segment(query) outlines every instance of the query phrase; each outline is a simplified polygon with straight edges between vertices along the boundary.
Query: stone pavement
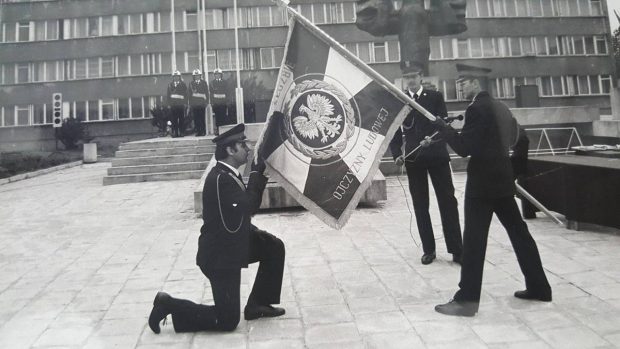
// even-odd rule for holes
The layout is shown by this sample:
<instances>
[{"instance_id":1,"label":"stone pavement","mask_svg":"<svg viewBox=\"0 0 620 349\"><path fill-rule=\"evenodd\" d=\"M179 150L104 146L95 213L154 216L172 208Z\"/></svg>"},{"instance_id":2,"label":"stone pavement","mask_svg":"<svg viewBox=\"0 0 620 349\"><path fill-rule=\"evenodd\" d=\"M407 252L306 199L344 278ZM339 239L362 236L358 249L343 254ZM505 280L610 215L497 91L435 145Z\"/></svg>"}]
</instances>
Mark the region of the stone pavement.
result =
<instances>
[{"instance_id":1,"label":"stone pavement","mask_svg":"<svg viewBox=\"0 0 620 349\"><path fill-rule=\"evenodd\" d=\"M388 177L388 200L378 208L359 208L342 231L332 230L304 211L267 212L255 216L256 225L281 237L288 247L282 300L287 312L283 318L242 321L233 333L175 334L171 325L164 326L160 335L152 333L146 323L155 292L162 289L176 296L207 303L212 299L209 283L194 264L200 220L193 214L192 191L197 181L152 182L102 187L101 182L109 162L71 168L31 179L0 186L0 348L382 348L620 348L620 233L594 226L580 232L565 230L542 216L528 222L539 247L554 293L553 303L529 302L514 298L511 293L525 286L508 239L497 220L493 221L488 248L480 313L474 318L453 318L434 313L433 305L447 301L457 288L459 266L451 263L443 242L438 240L438 260L427 266L420 265L421 250L406 191L406 177ZM257 266L242 272L242 306L247 295ZM459 203L463 203L464 174L455 174ZM438 211L432 198L432 216L436 226L436 236L441 241Z\"/></svg>"}]
</instances>

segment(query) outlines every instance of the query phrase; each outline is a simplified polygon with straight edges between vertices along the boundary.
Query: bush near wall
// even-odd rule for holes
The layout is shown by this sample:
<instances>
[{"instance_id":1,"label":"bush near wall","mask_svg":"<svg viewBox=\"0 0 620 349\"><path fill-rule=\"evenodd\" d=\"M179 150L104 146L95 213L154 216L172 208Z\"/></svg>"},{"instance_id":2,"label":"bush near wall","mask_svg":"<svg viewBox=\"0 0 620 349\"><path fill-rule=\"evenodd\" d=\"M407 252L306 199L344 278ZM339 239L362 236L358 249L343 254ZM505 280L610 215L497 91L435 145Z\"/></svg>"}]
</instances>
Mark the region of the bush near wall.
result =
<instances>
[{"instance_id":1,"label":"bush near wall","mask_svg":"<svg viewBox=\"0 0 620 349\"><path fill-rule=\"evenodd\" d=\"M8 152L0 153L0 178L10 177L18 174L30 172L51 167L70 162L77 161L82 159L82 151L60 151L58 152Z\"/></svg>"}]
</instances>

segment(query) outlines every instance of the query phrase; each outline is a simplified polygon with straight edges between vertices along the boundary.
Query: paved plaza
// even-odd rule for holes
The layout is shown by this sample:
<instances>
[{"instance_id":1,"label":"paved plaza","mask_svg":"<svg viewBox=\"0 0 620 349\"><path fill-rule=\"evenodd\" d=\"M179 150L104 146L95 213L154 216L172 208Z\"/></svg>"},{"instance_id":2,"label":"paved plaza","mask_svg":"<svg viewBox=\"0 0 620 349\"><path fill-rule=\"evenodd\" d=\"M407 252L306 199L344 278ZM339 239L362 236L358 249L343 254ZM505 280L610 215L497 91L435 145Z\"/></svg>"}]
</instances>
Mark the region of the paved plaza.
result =
<instances>
[{"instance_id":1,"label":"paved plaza","mask_svg":"<svg viewBox=\"0 0 620 349\"><path fill-rule=\"evenodd\" d=\"M199 180L143 183L101 186L109 163L84 165L17 182L0 185L0 348L14 349L25 348L315 348L620 348L620 232L589 225L581 231L566 230L542 215L527 222L537 243L555 297L551 304L514 299L513 292L525 286L506 233L497 220L493 220L488 247L480 312L473 318L454 318L435 313L434 305L448 301L456 289L460 270L445 250L435 199L430 199L439 259L427 267L420 264L421 253L405 176L388 178L388 200L378 207L357 209L343 230L333 230L304 210L271 211L258 214L253 223L283 239L287 249L282 301L287 314L281 318L241 321L236 331L228 333L175 334L170 321L157 336L146 325L155 292L163 290L174 296L210 304L212 297L208 282L194 262L201 220L193 212L193 191ZM242 273L242 307L246 300L257 266L252 266ZM462 212L465 174L456 173L457 198Z\"/></svg>"}]
</instances>

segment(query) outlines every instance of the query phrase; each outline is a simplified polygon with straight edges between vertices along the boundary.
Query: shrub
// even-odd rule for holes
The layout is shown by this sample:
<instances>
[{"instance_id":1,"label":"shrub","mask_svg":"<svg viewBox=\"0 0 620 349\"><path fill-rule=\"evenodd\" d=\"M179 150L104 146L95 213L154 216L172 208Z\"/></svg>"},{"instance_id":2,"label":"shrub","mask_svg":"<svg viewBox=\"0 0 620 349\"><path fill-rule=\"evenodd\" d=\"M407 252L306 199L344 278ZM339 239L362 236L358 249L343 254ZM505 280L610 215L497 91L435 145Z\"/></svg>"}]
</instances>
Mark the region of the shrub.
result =
<instances>
[{"instance_id":1,"label":"shrub","mask_svg":"<svg viewBox=\"0 0 620 349\"><path fill-rule=\"evenodd\" d=\"M150 113L152 117L152 125L158 128L158 131L162 134L166 132L168 118L167 115L167 109L159 104L150 109Z\"/></svg>"},{"instance_id":2,"label":"shrub","mask_svg":"<svg viewBox=\"0 0 620 349\"><path fill-rule=\"evenodd\" d=\"M92 139L88 131L87 126L78 119L71 117L70 118L64 119L62 125L58 131L58 138L63 144L67 150L76 149L78 148L78 142L82 141L86 143L90 142Z\"/></svg>"}]
</instances>

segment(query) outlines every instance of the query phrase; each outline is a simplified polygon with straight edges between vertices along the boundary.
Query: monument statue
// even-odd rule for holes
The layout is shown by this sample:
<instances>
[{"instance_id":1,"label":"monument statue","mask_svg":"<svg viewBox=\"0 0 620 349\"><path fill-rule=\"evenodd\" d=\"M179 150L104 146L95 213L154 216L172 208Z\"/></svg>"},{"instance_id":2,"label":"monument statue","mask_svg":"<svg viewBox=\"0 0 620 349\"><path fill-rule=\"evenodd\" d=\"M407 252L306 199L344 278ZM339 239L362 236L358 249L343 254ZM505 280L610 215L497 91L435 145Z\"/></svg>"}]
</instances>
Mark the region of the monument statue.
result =
<instances>
[{"instance_id":1,"label":"monument statue","mask_svg":"<svg viewBox=\"0 0 620 349\"><path fill-rule=\"evenodd\" d=\"M430 52L429 36L438 36L458 34L467 30L465 19L466 0L403 0L400 9L396 10L392 0L358 0L357 5L358 10L356 24L358 28L375 36L398 35L401 55L401 69L403 73L414 71L419 71L424 75L428 75L428 64Z\"/></svg>"}]
</instances>

